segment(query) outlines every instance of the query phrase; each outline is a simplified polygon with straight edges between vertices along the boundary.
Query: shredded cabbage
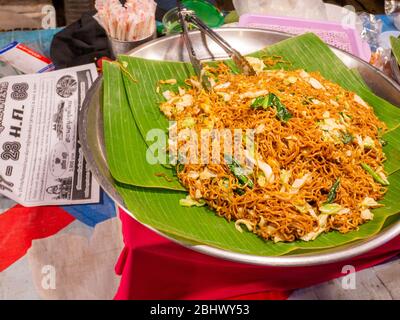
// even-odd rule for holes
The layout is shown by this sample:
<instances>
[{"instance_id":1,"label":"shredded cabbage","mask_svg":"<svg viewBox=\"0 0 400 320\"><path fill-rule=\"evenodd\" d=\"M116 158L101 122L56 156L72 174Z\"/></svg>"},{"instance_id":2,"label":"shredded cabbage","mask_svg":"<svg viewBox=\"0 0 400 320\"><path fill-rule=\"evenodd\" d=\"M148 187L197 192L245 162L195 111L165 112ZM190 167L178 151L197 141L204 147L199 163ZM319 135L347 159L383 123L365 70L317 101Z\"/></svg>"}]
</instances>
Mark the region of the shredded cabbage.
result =
<instances>
[{"instance_id":1,"label":"shredded cabbage","mask_svg":"<svg viewBox=\"0 0 400 320\"><path fill-rule=\"evenodd\" d=\"M260 59L253 57L245 57L245 58L253 68L256 73L258 73L262 72L265 68L266 67L263 61Z\"/></svg>"},{"instance_id":2,"label":"shredded cabbage","mask_svg":"<svg viewBox=\"0 0 400 320\"><path fill-rule=\"evenodd\" d=\"M310 173L306 173L302 178L296 179L293 183L291 187L291 191L290 192L291 194L295 194L299 192L299 191L307 182L311 180L311 175Z\"/></svg>"},{"instance_id":3,"label":"shredded cabbage","mask_svg":"<svg viewBox=\"0 0 400 320\"><path fill-rule=\"evenodd\" d=\"M194 118L190 117L186 118L182 121L182 126L185 128L191 128L195 126L196 122L196 120Z\"/></svg>"},{"instance_id":4,"label":"shredded cabbage","mask_svg":"<svg viewBox=\"0 0 400 320\"><path fill-rule=\"evenodd\" d=\"M235 223L235 227L238 231L242 233L243 231L243 229L241 227L242 224L246 226L249 232L250 230L250 233L253 229L253 225L249 220L243 219L238 219Z\"/></svg>"},{"instance_id":5,"label":"shredded cabbage","mask_svg":"<svg viewBox=\"0 0 400 320\"><path fill-rule=\"evenodd\" d=\"M361 206L365 208L367 208L372 207L370 208L381 206L381 205L372 198L368 197L364 197L366 198L362 201Z\"/></svg>"},{"instance_id":6,"label":"shredded cabbage","mask_svg":"<svg viewBox=\"0 0 400 320\"><path fill-rule=\"evenodd\" d=\"M373 214L369 209L365 209L361 211L361 218L365 220L373 220L374 215Z\"/></svg>"},{"instance_id":7,"label":"shredded cabbage","mask_svg":"<svg viewBox=\"0 0 400 320\"><path fill-rule=\"evenodd\" d=\"M343 211L344 208L340 205L336 203L332 203L330 204L326 204L322 205L319 209L322 214L332 215L341 213L345 213Z\"/></svg>"},{"instance_id":8,"label":"shredded cabbage","mask_svg":"<svg viewBox=\"0 0 400 320\"><path fill-rule=\"evenodd\" d=\"M200 200L198 201L190 197L190 195L189 194L186 198L182 199L179 200L179 204L184 207L194 207L192 206L201 207L206 205L204 204L206 204L204 200Z\"/></svg>"}]
</instances>

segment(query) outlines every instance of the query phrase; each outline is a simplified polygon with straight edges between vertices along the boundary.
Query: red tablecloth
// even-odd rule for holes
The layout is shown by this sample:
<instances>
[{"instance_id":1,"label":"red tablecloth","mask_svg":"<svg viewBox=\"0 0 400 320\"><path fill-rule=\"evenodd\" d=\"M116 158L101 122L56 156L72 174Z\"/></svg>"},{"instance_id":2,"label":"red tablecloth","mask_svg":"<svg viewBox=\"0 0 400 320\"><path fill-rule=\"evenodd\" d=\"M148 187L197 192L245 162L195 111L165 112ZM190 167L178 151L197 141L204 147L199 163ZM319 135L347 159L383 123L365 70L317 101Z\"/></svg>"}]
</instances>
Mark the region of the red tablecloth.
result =
<instances>
[{"instance_id":1,"label":"red tablecloth","mask_svg":"<svg viewBox=\"0 0 400 320\"><path fill-rule=\"evenodd\" d=\"M358 270L370 267L383 262L399 254L400 250L400 236L394 239L385 245L359 257L337 263L320 266L287 268L275 267L263 267L231 262L201 254L176 244L160 236L141 225L120 209L120 217L122 221L125 247L116 266L116 271L121 277L120 287L114 299L281 299L286 299L292 290L309 286L342 276L342 269L344 265L352 265Z\"/></svg>"}]
</instances>

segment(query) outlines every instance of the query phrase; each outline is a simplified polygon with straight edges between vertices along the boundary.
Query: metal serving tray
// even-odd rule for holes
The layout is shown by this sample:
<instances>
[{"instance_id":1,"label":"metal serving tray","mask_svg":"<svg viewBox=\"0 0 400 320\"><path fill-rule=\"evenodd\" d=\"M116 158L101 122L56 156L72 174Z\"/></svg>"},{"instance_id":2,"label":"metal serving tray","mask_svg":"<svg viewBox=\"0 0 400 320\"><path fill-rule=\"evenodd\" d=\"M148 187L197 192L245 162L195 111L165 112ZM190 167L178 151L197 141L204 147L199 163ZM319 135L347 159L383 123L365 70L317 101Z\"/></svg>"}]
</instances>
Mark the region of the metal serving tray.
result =
<instances>
[{"instance_id":1,"label":"metal serving tray","mask_svg":"<svg viewBox=\"0 0 400 320\"><path fill-rule=\"evenodd\" d=\"M165 237L190 249L206 254L220 258L244 263L273 266L305 266L326 264L350 258L359 255L382 245L400 234L400 219L384 229L377 235L367 239L354 242L350 244L326 250L315 251L303 254L295 254L277 257L248 255L227 251L204 245L194 245L164 234L148 226L152 230ZM99 77L88 93L80 111L79 122L79 137L86 160L95 177L106 193L114 199L116 203L134 218L134 214L125 207L124 201L113 186L113 180L106 161L103 131L102 102L102 78ZM378 70L362 60L341 50L332 48L335 54L350 68L357 69L369 87L379 96L389 101L395 105L400 107L400 87ZM291 37L289 34L259 29L237 28L223 28L215 30L244 55ZM158 60L189 61L186 49L179 34L149 42L129 52L133 56ZM203 38L197 30L190 33L194 45L199 58L205 60L226 58L225 52L211 40Z\"/></svg>"}]
</instances>

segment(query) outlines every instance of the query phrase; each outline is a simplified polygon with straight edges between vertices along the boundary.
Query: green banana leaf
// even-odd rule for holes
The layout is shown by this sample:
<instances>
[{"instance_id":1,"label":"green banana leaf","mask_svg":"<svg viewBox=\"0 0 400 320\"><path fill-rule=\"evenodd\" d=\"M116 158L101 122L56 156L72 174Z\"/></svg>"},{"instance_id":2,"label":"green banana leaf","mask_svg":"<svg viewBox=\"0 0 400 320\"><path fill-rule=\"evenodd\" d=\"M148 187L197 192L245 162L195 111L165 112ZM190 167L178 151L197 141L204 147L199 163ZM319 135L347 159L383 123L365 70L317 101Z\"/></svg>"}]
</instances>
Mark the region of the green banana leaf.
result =
<instances>
[{"instance_id":1,"label":"green banana leaf","mask_svg":"<svg viewBox=\"0 0 400 320\"><path fill-rule=\"evenodd\" d=\"M392 50L393 53L399 65L400 65L400 39L392 36L391 35L390 39Z\"/></svg>"},{"instance_id":2,"label":"green banana leaf","mask_svg":"<svg viewBox=\"0 0 400 320\"><path fill-rule=\"evenodd\" d=\"M138 186L179 190L185 190L177 180L173 178L173 172L158 164L149 166L146 158L147 146L142 137L137 131L136 123L130 110L126 95L122 76L119 65L115 63L106 62L103 64L104 76L104 89L103 110L104 132L107 159L111 174L117 181Z\"/></svg>"},{"instance_id":3,"label":"green banana leaf","mask_svg":"<svg viewBox=\"0 0 400 320\"><path fill-rule=\"evenodd\" d=\"M326 78L357 94L374 107L375 112L379 118L385 122L391 131L388 135L387 140L394 140L400 135L400 109L372 93L358 73L353 70L348 69L326 44L313 34L308 34L286 40L251 55L257 57L276 55L284 57L289 63L279 64L275 68L294 69L304 69L308 71L318 71ZM155 61L120 55L119 60L126 65L129 73L135 77L139 75L140 81L134 84L128 76L124 75L125 84L130 106L139 129L144 138L154 127L164 131L168 126L168 120L159 112L158 103L163 100L162 94L155 91L157 83L160 79L177 79L179 85L184 86L183 80L194 73L190 64L178 62ZM388 159L386 166L389 174L400 169L400 161L393 161L399 159L396 144L389 143L384 149ZM235 71L236 66L227 60L228 65Z\"/></svg>"},{"instance_id":4,"label":"green banana leaf","mask_svg":"<svg viewBox=\"0 0 400 320\"><path fill-rule=\"evenodd\" d=\"M266 242L250 232L239 233L235 228L233 222L229 223L224 219L216 216L214 212L204 207L198 208L187 208L179 206L179 199L183 198L184 194L167 190L149 189L117 184L117 189L124 199L127 207L139 221L169 234L195 242L231 251L256 255L263 255L274 256L283 255L299 249L323 249L341 245L371 236L379 232L383 226L387 217L400 212L400 204L398 200L398 195L400 191L400 170L389 177L391 185L383 202L385 206L374 211L375 219L361 226L358 231L342 234L335 232L323 234L313 241L307 242L299 241L292 243L278 243Z\"/></svg>"},{"instance_id":5,"label":"green banana leaf","mask_svg":"<svg viewBox=\"0 0 400 320\"><path fill-rule=\"evenodd\" d=\"M148 131L155 128L166 130L168 122L158 109L158 103L163 97L155 92L157 83L161 79L176 78L182 85L184 79L194 71L187 63L154 61L124 56L120 57L121 64L127 66L127 71L139 82L133 83L130 77L120 71L116 65L108 65L105 70L104 86L105 90L104 109L104 123L107 157L112 174L117 181L115 185L122 196L128 209L133 213L138 220L163 232L191 242L205 244L236 252L258 255L278 256L296 251L322 249L337 246L374 235L380 231L388 218L400 212L400 204L397 200L400 189L399 125L400 111L389 103L375 96L365 85L356 72L347 69L325 44L315 36L309 34L288 40L256 53L255 56L270 55L280 55L291 62L290 68L302 68L308 71L319 70L324 76L350 90L354 91L373 106L379 118L389 126L390 131L384 138L389 142L385 150L388 160L385 167L390 173L389 180L391 184L383 202L385 207L374 210L374 220L361 226L359 230L342 235L336 232L327 233L310 242L278 243L267 242L248 232L240 233L234 228L234 224L216 216L214 212L204 207L198 208L187 208L179 206L179 200L185 197L185 193L175 189L154 174L164 169L166 174L171 174L171 171L161 166L153 166L146 163L144 154L147 147L145 139ZM125 87L121 82L122 77Z\"/></svg>"}]
</instances>

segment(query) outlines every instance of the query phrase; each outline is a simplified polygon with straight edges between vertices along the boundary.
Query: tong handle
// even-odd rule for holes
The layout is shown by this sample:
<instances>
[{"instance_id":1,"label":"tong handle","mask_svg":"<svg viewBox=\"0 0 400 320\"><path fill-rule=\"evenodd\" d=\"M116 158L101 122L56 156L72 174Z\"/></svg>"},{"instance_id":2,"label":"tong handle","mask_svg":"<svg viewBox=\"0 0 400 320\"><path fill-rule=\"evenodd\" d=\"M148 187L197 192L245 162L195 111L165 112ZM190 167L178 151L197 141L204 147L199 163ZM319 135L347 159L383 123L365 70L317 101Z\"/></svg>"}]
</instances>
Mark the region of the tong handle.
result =
<instances>
[{"instance_id":1,"label":"tong handle","mask_svg":"<svg viewBox=\"0 0 400 320\"><path fill-rule=\"evenodd\" d=\"M190 60L197 74L201 71L201 65L200 61L197 57L188 33L188 29L185 17L184 16L184 12L182 8L181 3L182 2L178 1L178 5L179 13L178 13L180 20L181 25L183 29L182 35L186 48L187 48Z\"/></svg>"},{"instance_id":2,"label":"tong handle","mask_svg":"<svg viewBox=\"0 0 400 320\"><path fill-rule=\"evenodd\" d=\"M186 21L186 16L190 11L183 9L180 1L178 1L178 5L180 22L182 26L183 30L182 34L185 45L188 51L188 53L191 63L198 78L202 85L202 87L208 91L212 90L211 84L207 77L203 71L203 66L202 62L198 59L191 40L188 33L188 29Z\"/></svg>"},{"instance_id":3,"label":"tong handle","mask_svg":"<svg viewBox=\"0 0 400 320\"><path fill-rule=\"evenodd\" d=\"M229 55L238 67L239 67L243 74L248 75L255 75L256 73L253 68L243 56L236 50L231 47L219 34L215 32L210 28L194 14L189 13L185 15L185 19L197 26L200 30L206 34L211 38L219 45L223 48L225 52Z\"/></svg>"},{"instance_id":4,"label":"tong handle","mask_svg":"<svg viewBox=\"0 0 400 320\"><path fill-rule=\"evenodd\" d=\"M218 44L229 56L239 68L244 75L255 75L256 73L247 60L237 51L230 46L220 35L215 32L196 16L193 11L183 8L181 1L177 0L179 20L183 30L182 34L184 42L188 52L191 63L204 89L211 91L212 87L209 80L203 71L203 66L201 61L197 57L193 45L189 36L187 22L191 23L198 27L202 33L206 34Z\"/></svg>"}]
</instances>

